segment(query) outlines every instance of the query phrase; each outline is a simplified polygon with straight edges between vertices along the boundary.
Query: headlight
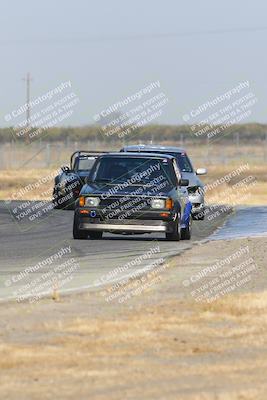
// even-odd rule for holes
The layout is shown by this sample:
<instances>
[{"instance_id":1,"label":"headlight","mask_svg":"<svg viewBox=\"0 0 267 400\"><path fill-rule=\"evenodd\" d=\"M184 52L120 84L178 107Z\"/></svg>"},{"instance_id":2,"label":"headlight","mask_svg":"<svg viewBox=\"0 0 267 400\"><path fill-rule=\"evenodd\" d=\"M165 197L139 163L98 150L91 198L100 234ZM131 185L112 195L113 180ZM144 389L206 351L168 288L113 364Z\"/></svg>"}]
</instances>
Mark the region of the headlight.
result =
<instances>
[{"instance_id":1,"label":"headlight","mask_svg":"<svg viewBox=\"0 0 267 400\"><path fill-rule=\"evenodd\" d=\"M91 207L97 207L99 205L100 201L101 200L97 197L85 197L85 205Z\"/></svg>"},{"instance_id":2,"label":"headlight","mask_svg":"<svg viewBox=\"0 0 267 400\"><path fill-rule=\"evenodd\" d=\"M163 199L152 199L151 203L151 207L153 208L160 209L164 209L165 207L165 200Z\"/></svg>"}]
</instances>

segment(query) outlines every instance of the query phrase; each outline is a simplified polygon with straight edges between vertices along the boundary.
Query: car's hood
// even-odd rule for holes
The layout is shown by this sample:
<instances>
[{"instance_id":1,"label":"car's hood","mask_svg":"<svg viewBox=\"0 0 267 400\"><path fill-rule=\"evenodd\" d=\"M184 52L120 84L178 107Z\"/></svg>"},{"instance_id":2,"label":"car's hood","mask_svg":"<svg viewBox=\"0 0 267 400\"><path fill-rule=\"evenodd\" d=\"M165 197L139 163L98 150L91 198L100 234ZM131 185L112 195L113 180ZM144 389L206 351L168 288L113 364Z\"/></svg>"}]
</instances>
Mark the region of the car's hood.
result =
<instances>
[{"instance_id":1,"label":"car's hood","mask_svg":"<svg viewBox=\"0 0 267 400\"><path fill-rule=\"evenodd\" d=\"M134 185L128 186L124 188L119 187L119 185L112 185L104 183L102 184L91 183L89 184L85 184L82 188L80 194L83 195L89 194L100 195L108 197L128 195L133 195L140 196L145 195L166 196L170 189L170 186L166 187L166 190L156 190L158 186L138 185Z\"/></svg>"},{"instance_id":2,"label":"car's hood","mask_svg":"<svg viewBox=\"0 0 267 400\"><path fill-rule=\"evenodd\" d=\"M196 186L200 186L202 187L204 186L202 182L195 173L182 172L182 177L183 179L187 179L189 180L189 184L188 187Z\"/></svg>"}]
</instances>

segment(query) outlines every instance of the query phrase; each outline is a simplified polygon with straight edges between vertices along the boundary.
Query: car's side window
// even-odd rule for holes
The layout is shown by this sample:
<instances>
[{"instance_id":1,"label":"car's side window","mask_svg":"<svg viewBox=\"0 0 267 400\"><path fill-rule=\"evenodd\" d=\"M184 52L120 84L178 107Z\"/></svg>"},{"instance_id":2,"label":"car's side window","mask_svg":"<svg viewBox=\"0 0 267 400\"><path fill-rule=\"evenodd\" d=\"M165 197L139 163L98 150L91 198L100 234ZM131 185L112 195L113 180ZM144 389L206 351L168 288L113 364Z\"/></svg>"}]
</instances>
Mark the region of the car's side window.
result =
<instances>
[{"instance_id":1,"label":"car's side window","mask_svg":"<svg viewBox=\"0 0 267 400\"><path fill-rule=\"evenodd\" d=\"M76 157L74 163L73 170L76 171L78 170L78 167L79 159L80 158Z\"/></svg>"},{"instance_id":2,"label":"car's side window","mask_svg":"<svg viewBox=\"0 0 267 400\"><path fill-rule=\"evenodd\" d=\"M178 182L181 180L181 175L180 171L178 167L175 159L173 159L173 165L174 169Z\"/></svg>"}]
</instances>

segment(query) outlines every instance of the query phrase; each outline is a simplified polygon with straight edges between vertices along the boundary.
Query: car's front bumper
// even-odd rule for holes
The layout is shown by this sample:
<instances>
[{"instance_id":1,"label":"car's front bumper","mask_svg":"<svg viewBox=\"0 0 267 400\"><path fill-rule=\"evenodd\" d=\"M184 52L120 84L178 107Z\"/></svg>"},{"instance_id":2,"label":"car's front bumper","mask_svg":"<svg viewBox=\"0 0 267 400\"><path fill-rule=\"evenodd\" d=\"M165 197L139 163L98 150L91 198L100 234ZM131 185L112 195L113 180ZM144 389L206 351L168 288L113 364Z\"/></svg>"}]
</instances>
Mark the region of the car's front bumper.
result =
<instances>
[{"instance_id":1,"label":"car's front bumper","mask_svg":"<svg viewBox=\"0 0 267 400\"><path fill-rule=\"evenodd\" d=\"M134 213L128 218L104 218L97 209L89 211L89 214L84 214L84 210L78 208L75 211L75 217L78 221L78 226L80 230L97 231L120 233L139 233L162 232L172 232L174 228L174 224L177 218L177 214L174 212L165 210L165 216L160 215L160 211L147 211ZM91 215L93 211L94 216Z\"/></svg>"},{"instance_id":2,"label":"car's front bumper","mask_svg":"<svg viewBox=\"0 0 267 400\"><path fill-rule=\"evenodd\" d=\"M191 210L192 215L196 214L201 213L205 210L205 205L204 196L201 194L193 193L195 194L189 194L189 199L192 205L192 212Z\"/></svg>"},{"instance_id":3,"label":"car's front bumper","mask_svg":"<svg viewBox=\"0 0 267 400\"><path fill-rule=\"evenodd\" d=\"M199 213L203 213L205 210L205 205L202 203L192 203L192 212L191 210L192 215L199 214Z\"/></svg>"},{"instance_id":4,"label":"car's front bumper","mask_svg":"<svg viewBox=\"0 0 267 400\"><path fill-rule=\"evenodd\" d=\"M100 221L96 223L89 223L83 222L79 224L79 229L84 230L90 230L106 232L139 233L162 232L170 232L169 223L162 221L135 221L128 220L125 222L118 221L102 222ZM158 222L157 224L154 222Z\"/></svg>"}]
</instances>

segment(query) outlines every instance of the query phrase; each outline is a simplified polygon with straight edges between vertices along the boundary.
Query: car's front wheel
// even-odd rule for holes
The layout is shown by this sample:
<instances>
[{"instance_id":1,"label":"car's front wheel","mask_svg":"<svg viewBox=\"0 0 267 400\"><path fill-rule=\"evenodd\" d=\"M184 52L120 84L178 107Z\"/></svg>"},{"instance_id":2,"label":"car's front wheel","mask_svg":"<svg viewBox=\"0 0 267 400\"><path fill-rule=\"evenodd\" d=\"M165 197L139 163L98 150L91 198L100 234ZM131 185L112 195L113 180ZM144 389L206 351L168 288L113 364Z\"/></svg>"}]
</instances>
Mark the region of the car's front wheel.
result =
<instances>
[{"instance_id":1,"label":"car's front wheel","mask_svg":"<svg viewBox=\"0 0 267 400\"><path fill-rule=\"evenodd\" d=\"M181 231L181 239L184 240L190 240L191 238L191 234L192 220L191 215L188 223L188 226L186 228L182 228Z\"/></svg>"},{"instance_id":2,"label":"car's front wheel","mask_svg":"<svg viewBox=\"0 0 267 400\"><path fill-rule=\"evenodd\" d=\"M59 194L58 192L54 191L53 193L53 197L52 201L54 205L54 209L67 209L69 205L68 203L68 199L67 201L64 196L60 195Z\"/></svg>"},{"instance_id":3,"label":"car's front wheel","mask_svg":"<svg viewBox=\"0 0 267 400\"><path fill-rule=\"evenodd\" d=\"M73 238L76 239L87 239L88 235L88 232L83 230L80 230L78 226L78 222L76 218L74 218L73 227Z\"/></svg>"},{"instance_id":4,"label":"car's front wheel","mask_svg":"<svg viewBox=\"0 0 267 400\"><path fill-rule=\"evenodd\" d=\"M193 213L192 216L194 220L199 220L199 221L201 220L202 222L205 218L205 214L204 210L198 213Z\"/></svg>"},{"instance_id":5,"label":"car's front wheel","mask_svg":"<svg viewBox=\"0 0 267 400\"><path fill-rule=\"evenodd\" d=\"M181 231L180 220L179 218L174 222L173 232L167 232L166 235L166 239L170 241L180 241L181 237Z\"/></svg>"}]
</instances>

